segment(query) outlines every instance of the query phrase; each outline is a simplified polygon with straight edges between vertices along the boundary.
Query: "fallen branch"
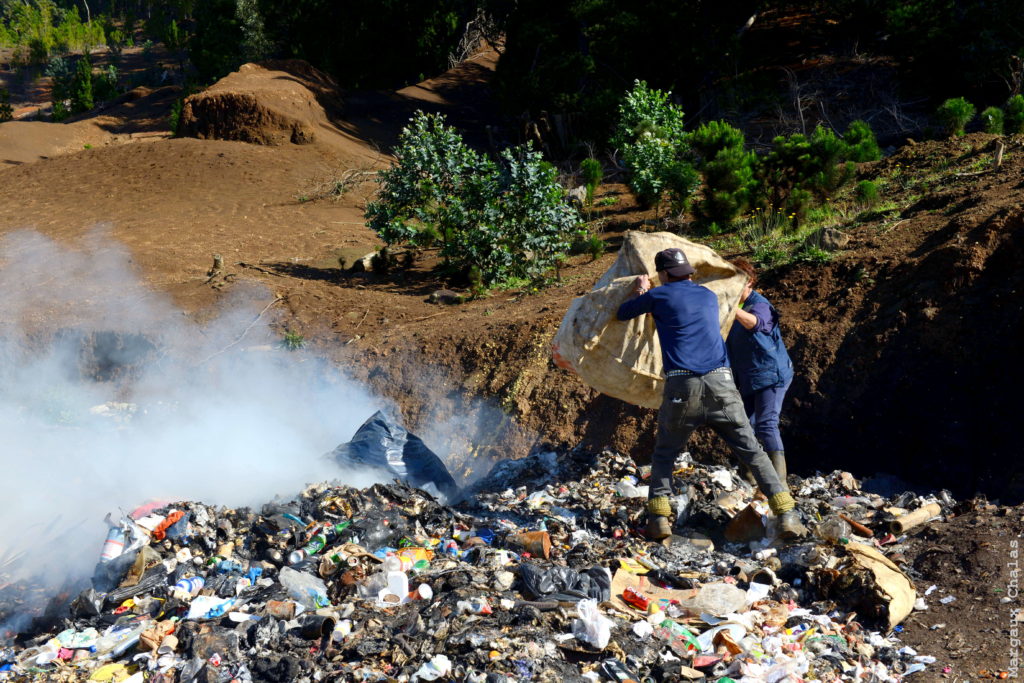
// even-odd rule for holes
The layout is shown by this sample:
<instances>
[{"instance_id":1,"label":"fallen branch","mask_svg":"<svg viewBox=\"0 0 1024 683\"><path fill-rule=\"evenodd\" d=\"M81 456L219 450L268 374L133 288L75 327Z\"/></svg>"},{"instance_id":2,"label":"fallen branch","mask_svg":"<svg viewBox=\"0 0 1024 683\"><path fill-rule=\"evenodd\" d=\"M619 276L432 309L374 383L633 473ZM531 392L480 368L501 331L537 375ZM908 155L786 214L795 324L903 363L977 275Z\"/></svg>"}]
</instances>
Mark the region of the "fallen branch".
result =
<instances>
[{"instance_id":1,"label":"fallen branch","mask_svg":"<svg viewBox=\"0 0 1024 683\"><path fill-rule=\"evenodd\" d=\"M213 358L225 352L239 343L271 307L285 299L285 297L279 296L264 307L264 308L235 340L223 348L208 356L197 364L199 365L204 364Z\"/></svg>"}]
</instances>

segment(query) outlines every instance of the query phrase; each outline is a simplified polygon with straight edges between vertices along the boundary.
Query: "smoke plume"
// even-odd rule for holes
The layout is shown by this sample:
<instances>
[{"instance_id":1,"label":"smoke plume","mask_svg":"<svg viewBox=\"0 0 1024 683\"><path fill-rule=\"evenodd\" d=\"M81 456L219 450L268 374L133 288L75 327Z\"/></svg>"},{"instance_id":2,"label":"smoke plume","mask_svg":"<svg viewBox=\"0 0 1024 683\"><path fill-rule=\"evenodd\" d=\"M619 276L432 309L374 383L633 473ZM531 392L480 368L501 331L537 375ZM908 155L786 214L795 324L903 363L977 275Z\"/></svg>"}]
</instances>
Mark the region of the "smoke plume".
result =
<instances>
[{"instance_id":1,"label":"smoke plume","mask_svg":"<svg viewBox=\"0 0 1024 683\"><path fill-rule=\"evenodd\" d=\"M9 234L0 244L0 433L4 437L0 487L0 587L8 580L41 579L56 585L71 577L89 576L105 537L104 515L129 510L149 500L193 500L229 506L258 505L278 495L291 498L308 482L339 479L357 487L372 483L368 477L341 471L320 456L348 438L380 403L336 370L303 353L281 350L278 337L268 326L277 308L272 293L255 287L233 296L213 319L197 322L139 282L128 253L100 231L72 247L59 245L35 232Z\"/></svg>"}]
</instances>

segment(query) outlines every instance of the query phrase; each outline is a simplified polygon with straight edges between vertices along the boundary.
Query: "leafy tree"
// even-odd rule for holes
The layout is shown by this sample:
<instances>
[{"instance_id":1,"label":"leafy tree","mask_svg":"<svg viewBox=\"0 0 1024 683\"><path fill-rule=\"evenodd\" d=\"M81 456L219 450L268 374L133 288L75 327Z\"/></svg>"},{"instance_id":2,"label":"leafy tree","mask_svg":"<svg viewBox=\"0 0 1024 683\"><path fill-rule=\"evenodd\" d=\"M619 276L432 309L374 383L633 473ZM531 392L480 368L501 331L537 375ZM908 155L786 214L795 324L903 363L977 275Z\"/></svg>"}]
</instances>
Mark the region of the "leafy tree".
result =
<instances>
[{"instance_id":1,"label":"leafy tree","mask_svg":"<svg viewBox=\"0 0 1024 683\"><path fill-rule=\"evenodd\" d=\"M633 78L640 78L660 89L679 93L686 106L696 107L700 90L721 74L732 73L743 51L739 34L746 21L765 4L756 0L737 0L730 2L651 0L570 0L554 3L538 0L492 2L490 8L506 32L506 47L497 68L497 92L512 112L583 112L579 133L591 137L606 137L607 122L614 121L621 94Z\"/></svg>"},{"instance_id":2,"label":"leafy tree","mask_svg":"<svg viewBox=\"0 0 1024 683\"><path fill-rule=\"evenodd\" d=\"M879 160L882 155L873 131L867 122L860 120L852 121L842 137L847 146L849 159L855 162L866 162Z\"/></svg>"},{"instance_id":3,"label":"leafy tree","mask_svg":"<svg viewBox=\"0 0 1024 683\"><path fill-rule=\"evenodd\" d=\"M71 113L80 113L88 111L94 108L92 70L90 61L87 56L83 56L77 63L70 90L71 108Z\"/></svg>"},{"instance_id":4,"label":"leafy tree","mask_svg":"<svg viewBox=\"0 0 1024 683\"><path fill-rule=\"evenodd\" d=\"M381 187L377 200L369 204L366 213L368 224L388 246L404 244L416 246L440 245L441 256L450 268L466 273L476 265L482 282L493 283L515 278L538 278L554 265L568 247L580 219L565 200L564 191L558 183L556 170L529 147L504 150L498 165L466 146L458 132L446 124L442 116L418 112L402 132L394 153L397 164L378 173Z\"/></svg>"},{"instance_id":5,"label":"leafy tree","mask_svg":"<svg viewBox=\"0 0 1024 683\"><path fill-rule=\"evenodd\" d=\"M495 193L487 199L483 223L458 232L455 240L462 267L478 264L487 282L495 282L521 278L536 280L544 276L565 254L578 230L580 222L575 210L566 202L564 190L558 182L556 169L542 159L542 154L527 146L503 150L500 154Z\"/></svg>"},{"instance_id":6,"label":"leafy tree","mask_svg":"<svg viewBox=\"0 0 1024 683\"><path fill-rule=\"evenodd\" d=\"M110 64L97 75L94 75L92 85L93 99L97 101L108 101L117 97L119 93L118 82L118 71L116 66Z\"/></svg>"},{"instance_id":7,"label":"leafy tree","mask_svg":"<svg viewBox=\"0 0 1024 683\"><path fill-rule=\"evenodd\" d=\"M974 117L976 111L975 106L962 97L946 99L936 112L937 117L950 136L960 136L964 134L965 127Z\"/></svg>"},{"instance_id":8,"label":"leafy tree","mask_svg":"<svg viewBox=\"0 0 1024 683\"><path fill-rule=\"evenodd\" d=\"M388 244L408 244L425 247L439 241L442 255L447 261L458 257L455 241L458 232L482 221L486 198L493 195L495 171L494 164L466 145L457 131L446 124L443 116L418 112L401 133L398 145L393 153L398 163L378 174L381 187L377 200L367 207L369 226Z\"/></svg>"},{"instance_id":9,"label":"leafy tree","mask_svg":"<svg viewBox=\"0 0 1024 683\"><path fill-rule=\"evenodd\" d=\"M620 150L623 160L630 172L630 186L643 204L648 205L657 205L667 187L670 170L678 175L682 168L678 165L686 151L683 126L683 110L670 100L671 93L649 88L644 81L636 80L619 105L619 115L611 141L612 145Z\"/></svg>"}]
</instances>

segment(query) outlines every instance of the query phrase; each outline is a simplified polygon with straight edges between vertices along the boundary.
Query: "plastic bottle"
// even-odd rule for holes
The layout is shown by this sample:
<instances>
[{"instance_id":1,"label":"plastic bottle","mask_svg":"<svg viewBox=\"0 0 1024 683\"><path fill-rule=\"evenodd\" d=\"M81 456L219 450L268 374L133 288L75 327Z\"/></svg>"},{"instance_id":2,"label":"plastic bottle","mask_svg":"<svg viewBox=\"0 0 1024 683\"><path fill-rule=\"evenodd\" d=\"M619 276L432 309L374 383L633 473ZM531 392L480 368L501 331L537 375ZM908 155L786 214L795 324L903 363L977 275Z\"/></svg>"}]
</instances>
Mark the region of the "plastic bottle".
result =
<instances>
[{"instance_id":1,"label":"plastic bottle","mask_svg":"<svg viewBox=\"0 0 1024 683\"><path fill-rule=\"evenodd\" d=\"M820 522L815 528L815 535L820 539L827 542L835 543L844 538L848 538L851 533L851 527L847 522L836 515L829 515Z\"/></svg>"},{"instance_id":2,"label":"plastic bottle","mask_svg":"<svg viewBox=\"0 0 1024 683\"><path fill-rule=\"evenodd\" d=\"M316 609L329 605L326 585L317 577L297 571L288 567L282 567L279 576L279 581L293 599L310 609Z\"/></svg>"}]
</instances>

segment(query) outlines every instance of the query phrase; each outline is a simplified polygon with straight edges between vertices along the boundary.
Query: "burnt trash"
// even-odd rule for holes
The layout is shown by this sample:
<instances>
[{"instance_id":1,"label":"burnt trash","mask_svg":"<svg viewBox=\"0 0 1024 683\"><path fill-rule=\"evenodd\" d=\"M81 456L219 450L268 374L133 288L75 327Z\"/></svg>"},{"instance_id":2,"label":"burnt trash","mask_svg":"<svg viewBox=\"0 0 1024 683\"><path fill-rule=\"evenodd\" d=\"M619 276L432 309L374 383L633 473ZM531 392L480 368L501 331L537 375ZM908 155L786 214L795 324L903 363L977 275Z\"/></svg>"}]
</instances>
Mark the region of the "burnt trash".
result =
<instances>
[{"instance_id":1,"label":"burnt trash","mask_svg":"<svg viewBox=\"0 0 1024 683\"><path fill-rule=\"evenodd\" d=\"M905 515L951 509L957 501L900 492L887 498L865 491L846 472L791 480L803 520L821 533L795 544L780 544L769 508L733 469L698 464L685 453L676 464L675 536L662 545L644 539L644 492L651 472L619 453L536 454L522 463L503 462L460 499L449 497L454 481L419 450L423 443L382 416L375 416L334 455L343 463L372 464L398 480L361 489L330 482L311 485L291 500L276 499L256 509L216 507L196 501L156 501L111 520L108 537L95 539L101 557L90 583L48 598L46 613L18 620L33 596L30 586L0 581L0 622L17 626L0 637L0 680L189 681L419 681L608 680L625 676L652 681L829 679L859 670L865 679L888 680L934 666L935 658L910 653L898 638L898 623L927 599L895 560L902 546L889 524Z\"/></svg>"}]
</instances>

